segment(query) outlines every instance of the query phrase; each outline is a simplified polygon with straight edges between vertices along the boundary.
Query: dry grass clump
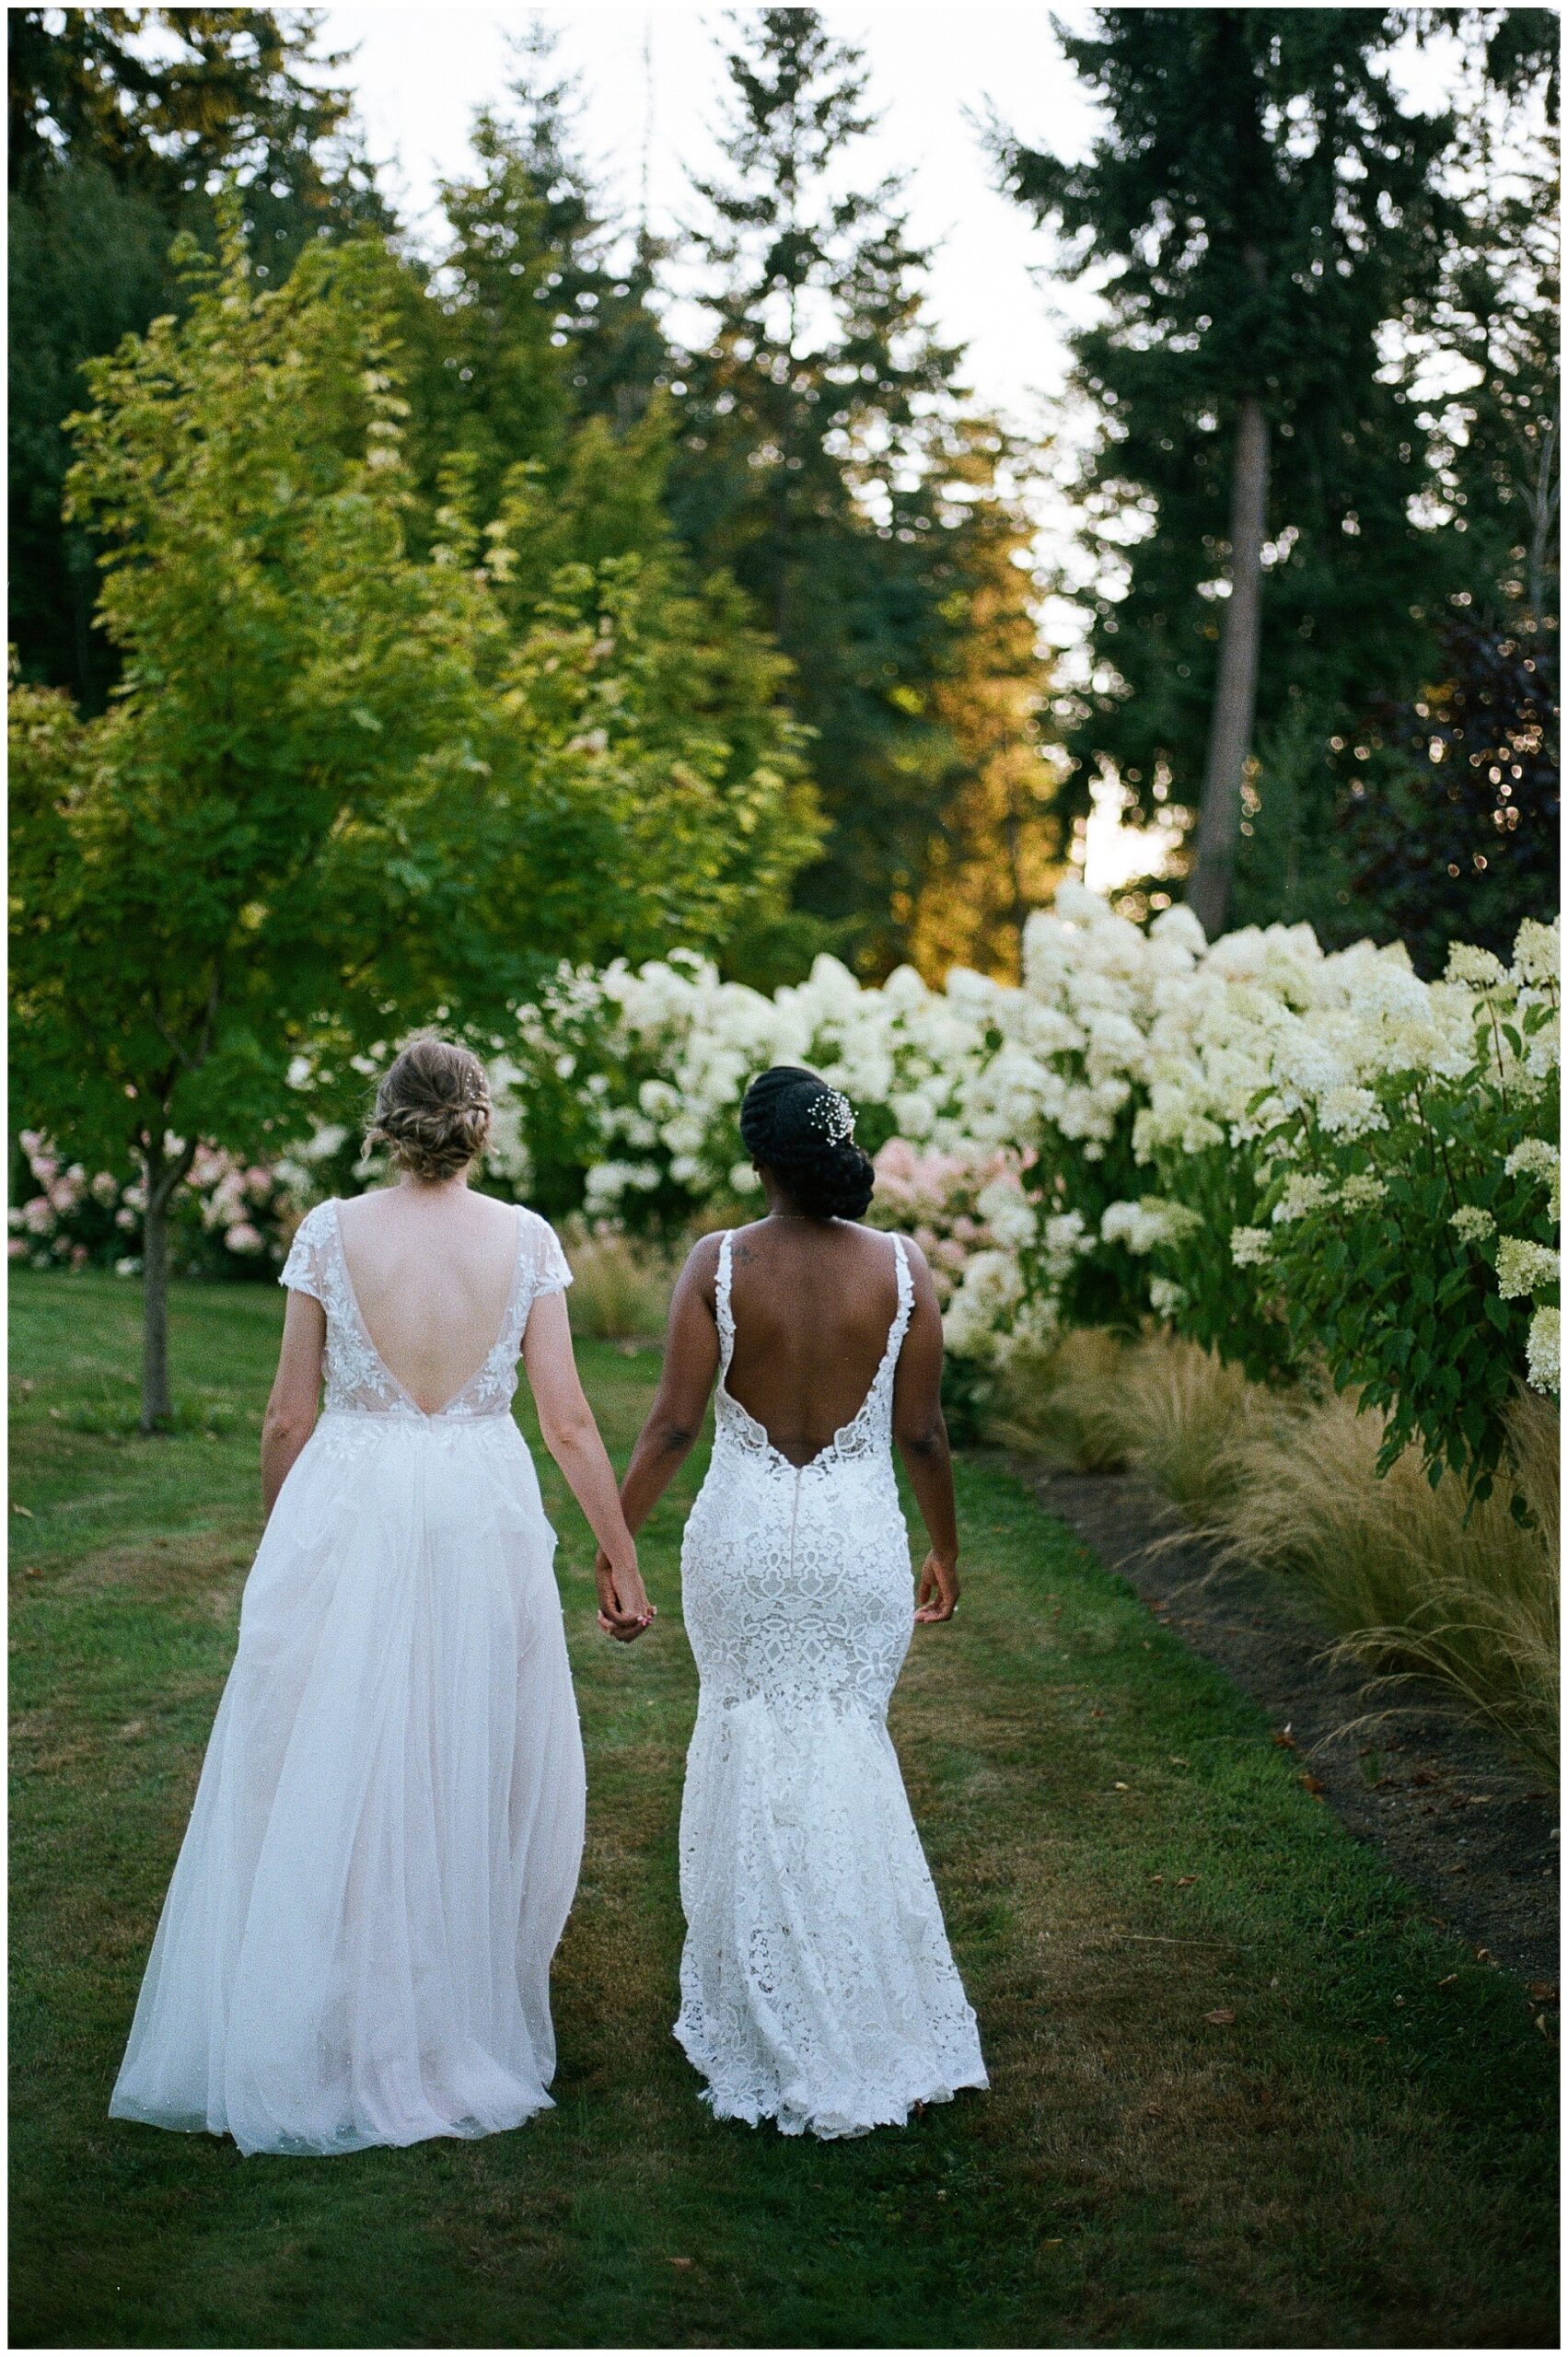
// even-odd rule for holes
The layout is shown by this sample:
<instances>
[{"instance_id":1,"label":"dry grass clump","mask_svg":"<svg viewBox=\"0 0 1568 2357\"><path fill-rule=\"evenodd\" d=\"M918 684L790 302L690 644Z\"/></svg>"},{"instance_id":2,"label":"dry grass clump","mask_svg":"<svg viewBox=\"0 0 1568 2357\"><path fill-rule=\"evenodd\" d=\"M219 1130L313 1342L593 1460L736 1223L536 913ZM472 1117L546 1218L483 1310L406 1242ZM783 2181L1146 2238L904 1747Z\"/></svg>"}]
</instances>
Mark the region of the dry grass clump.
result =
<instances>
[{"instance_id":1,"label":"dry grass clump","mask_svg":"<svg viewBox=\"0 0 1568 2357\"><path fill-rule=\"evenodd\" d=\"M991 1436L1086 1472L1112 1472L1130 1468L1144 1472L1196 1519L1204 1518L1231 1486L1229 1453L1240 1433L1252 1431L1278 1414L1275 1400L1236 1369L1191 1341L1163 1333L1131 1341L1103 1329L1066 1332L1046 1352L1014 1357L987 1422Z\"/></svg>"},{"instance_id":2,"label":"dry grass clump","mask_svg":"<svg viewBox=\"0 0 1568 2357\"><path fill-rule=\"evenodd\" d=\"M567 1295L573 1330L580 1336L612 1341L649 1339L663 1333L672 1285L672 1273L666 1256L655 1248L610 1231L596 1232L579 1224L566 1235L566 1247L575 1279Z\"/></svg>"},{"instance_id":3,"label":"dry grass clump","mask_svg":"<svg viewBox=\"0 0 1568 2357\"><path fill-rule=\"evenodd\" d=\"M1114 1433L1101 1429L1096 1403L1115 1390L1117 1372L1128 1356L1125 1341L1109 1330L1086 1329L1067 1330L1044 1350L1017 1352L1007 1364L984 1419L985 1436L1006 1446L1028 1450L1054 1467L1100 1474L1121 1470L1126 1461L1126 1449Z\"/></svg>"},{"instance_id":4,"label":"dry grass clump","mask_svg":"<svg viewBox=\"0 0 1568 2357\"><path fill-rule=\"evenodd\" d=\"M1206 1521L1236 1487L1234 1454L1240 1438L1272 1428L1280 1411L1274 1397L1249 1381L1240 1370L1190 1340L1156 1334L1125 1349L1119 1362L1084 1387L1077 1410L1096 1446L1145 1473L1196 1521Z\"/></svg>"},{"instance_id":5,"label":"dry grass clump","mask_svg":"<svg viewBox=\"0 0 1568 2357\"><path fill-rule=\"evenodd\" d=\"M1533 1760L1555 1775L1559 1758L1559 1469L1555 1414L1548 1401L1522 1393L1510 1415L1514 1464L1500 1474L1493 1496L1481 1503L1451 1474L1432 1488L1415 1450L1407 1451L1382 1478L1376 1473L1383 1421L1345 1397L1302 1403L1287 1417L1238 1434L1226 1452L1227 1489L1204 1519L1230 1554L1302 1577L1342 1636L1342 1651L1388 1682L1417 1673L1440 1679ZM1531 1517L1522 1526L1512 1508L1516 1494Z\"/></svg>"},{"instance_id":6,"label":"dry grass clump","mask_svg":"<svg viewBox=\"0 0 1568 2357\"><path fill-rule=\"evenodd\" d=\"M1049 1353L1014 1362L989 1426L994 1437L1086 1472L1144 1471L1231 1560L1266 1566L1305 1585L1341 1639L1341 1649L1384 1687L1415 1674L1438 1680L1460 1698L1468 1713L1493 1724L1532 1762L1555 1776L1559 1759L1559 1458L1556 1409L1536 1394L1521 1392L1510 1415L1512 1459L1484 1503L1451 1474L1433 1489L1414 1450L1377 1475L1384 1422L1353 1399L1307 1389L1272 1394L1191 1341L1163 1334L1128 1342L1102 1330L1065 1334Z\"/></svg>"}]
</instances>

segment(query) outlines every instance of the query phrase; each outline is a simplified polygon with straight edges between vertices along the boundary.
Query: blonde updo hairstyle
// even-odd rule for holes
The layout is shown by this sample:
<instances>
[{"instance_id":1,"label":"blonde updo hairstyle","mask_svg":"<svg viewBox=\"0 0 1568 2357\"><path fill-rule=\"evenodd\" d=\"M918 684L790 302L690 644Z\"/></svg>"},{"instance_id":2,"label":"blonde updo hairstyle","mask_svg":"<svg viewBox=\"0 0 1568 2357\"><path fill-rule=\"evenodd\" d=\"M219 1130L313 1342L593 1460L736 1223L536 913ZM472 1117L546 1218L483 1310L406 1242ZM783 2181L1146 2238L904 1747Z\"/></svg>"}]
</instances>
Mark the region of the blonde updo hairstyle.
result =
<instances>
[{"instance_id":1,"label":"blonde updo hairstyle","mask_svg":"<svg viewBox=\"0 0 1568 2357\"><path fill-rule=\"evenodd\" d=\"M492 1102L485 1067L468 1049L435 1035L421 1035L403 1048L380 1083L365 1144L385 1144L394 1166L418 1180L433 1184L457 1176L483 1151L491 1126Z\"/></svg>"}]
</instances>

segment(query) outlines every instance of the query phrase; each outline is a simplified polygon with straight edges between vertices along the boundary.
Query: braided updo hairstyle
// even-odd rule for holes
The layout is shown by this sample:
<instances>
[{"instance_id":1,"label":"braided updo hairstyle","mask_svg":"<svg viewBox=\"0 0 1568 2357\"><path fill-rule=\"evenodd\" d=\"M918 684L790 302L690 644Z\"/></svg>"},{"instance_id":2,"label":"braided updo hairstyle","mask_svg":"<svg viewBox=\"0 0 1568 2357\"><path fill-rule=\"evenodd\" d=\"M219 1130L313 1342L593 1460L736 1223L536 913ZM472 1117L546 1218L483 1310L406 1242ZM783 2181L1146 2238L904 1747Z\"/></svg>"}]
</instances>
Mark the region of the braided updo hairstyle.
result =
<instances>
[{"instance_id":1,"label":"braided updo hairstyle","mask_svg":"<svg viewBox=\"0 0 1568 2357\"><path fill-rule=\"evenodd\" d=\"M482 1152L491 1126L492 1104L487 1076L481 1061L467 1049L433 1035L416 1037L400 1053L379 1085L365 1144L385 1143L394 1165L419 1180L435 1183L455 1177Z\"/></svg>"},{"instance_id":2,"label":"braided updo hairstyle","mask_svg":"<svg viewBox=\"0 0 1568 2357\"><path fill-rule=\"evenodd\" d=\"M816 1217L861 1218L871 1201L875 1184L873 1164L853 1139L854 1112L846 1097L814 1074L798 1067L776 1066L752 1081L743 1099L739 1120L741 1138L753 1161L771 1169L799 1210Z\"/></svg>"}]
</instances>

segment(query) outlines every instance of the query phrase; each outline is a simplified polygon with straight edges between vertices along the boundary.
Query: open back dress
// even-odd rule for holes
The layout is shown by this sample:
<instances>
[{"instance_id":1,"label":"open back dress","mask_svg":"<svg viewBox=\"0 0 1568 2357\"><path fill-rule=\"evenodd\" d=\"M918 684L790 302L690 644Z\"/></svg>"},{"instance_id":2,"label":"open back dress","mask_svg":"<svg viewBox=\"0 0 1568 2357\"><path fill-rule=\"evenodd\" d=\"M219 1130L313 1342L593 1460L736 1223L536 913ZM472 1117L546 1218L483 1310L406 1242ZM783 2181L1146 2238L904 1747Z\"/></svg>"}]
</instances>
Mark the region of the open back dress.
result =
<instances>
[{"instance_id":1,"label":"open back dress","mask_svg":"<svg viewBox=\"0 0 1568 2357\"><path fill-rule=\"evenodd\" d=\"M731 1238L721 1240L714 1283L720 1363L711 1466L687 1525L682 1557L684 1615L702 1678L699 1713L689 1756L680 1838L681 1892L688 1926L677 2034L717 2117L775 2121L784 2131L837 2138L906 2120L912 2107L988 2084L974 2019L956 1968L886 1722L889 1701L912 1636L913 1581L890 1449L893 1382L913 1302L912 1282L901 1239L892 1238L899 1298L880 1364L859 1411L806 1466L793 1464L726 1387L736 1333L731 1300Z\"/></svg>"},{"instance_id":2,"label":"open back dress","mask_svg":"<svg viewBox=\"0 0 1568 2357\"><path fill-rule=\"evenodd\" d=\"M584 1764L547 1523L533 1463L510 1411L523 1336L532 1302L571 1282L558 1242L543 1219L519 1208L515 1265L500 1331L472 1376L437 1414L424 1412L380 1359L354 1295L335 1202L325 1202L302 1223L281 1279L321 1302L327 1319L324 1411L281 1490L244 1590L238 1652L220 1705L110 2107L114 2117L231 2135L244 2153L329 2154L512 2128L548 2104L554 2061L548 1971L575 1893L584 1837Z\"/></svg>"}]
</instances>

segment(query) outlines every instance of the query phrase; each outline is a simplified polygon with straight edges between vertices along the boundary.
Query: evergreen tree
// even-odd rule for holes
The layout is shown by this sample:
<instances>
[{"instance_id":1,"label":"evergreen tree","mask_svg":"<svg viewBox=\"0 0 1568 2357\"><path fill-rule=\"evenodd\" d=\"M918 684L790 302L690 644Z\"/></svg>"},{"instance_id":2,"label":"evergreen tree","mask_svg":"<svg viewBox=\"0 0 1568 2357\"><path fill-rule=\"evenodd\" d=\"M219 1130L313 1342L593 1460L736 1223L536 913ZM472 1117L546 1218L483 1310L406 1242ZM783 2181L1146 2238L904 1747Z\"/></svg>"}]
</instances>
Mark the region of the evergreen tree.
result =
<instances>
[{"instance_id":1,"label":"evergreen tree","mask_svg":"<svg viewBox=\"0 0 1568 2357\"><path fill-rule=\"evenodd\" d=\"M436 456L460 447L473 456L481 505L494 501L506 470L526 460L552 485L565 466L574 425L584 417L606 416L621 428L633 425L673 373L668 346L650 304L656 252L642 239L630 264L620 266L625 238L607 214L581 158L575 84L553 76L553 36L540 29L513 43L517 70L505 108L482 109L474 122L472 168L440 192L450 237L434 271L411 274L407 337L416 436L432 485Z\"/></svg>"},{"instance_id":2,"label":"evergreen tree","mask_svg":"<svg viewBox=\"0 0 1568 2357\"><path fill-rule=\"evenodd\" d=\"M61 504L68 451L61 423L84 396L80 366L182 299L168 250L180 229L214 241L213 192L223 179L238 187L258 277L283 279L302 246L316 236L389 226L389 217L352 138L347 91L311 77L342 67L342 58L319 55L313 30L274 9L15 9L8 12L11 345L9 470L12 637L25 676L68 684L92 709L101 706L115 671L110 650L93 626L95 554L82 533L62 524Z\"/></svg>"},{"instance_id":3,"label":"evergreen tree","mask_svg":"<svg viewBox=\"0 0 1568 2357\"><path fill-rule=\"evenodd\" d=\"M963 673L993 521L980 517L948 460L973 461L973 440L954 432L960 354L935 335L923 311L923 254L911 243L896 180L867 186L855 176L855 145L869 127L864 62L808 8L784 7L732 17L725 172L698 185L712 224L692 240L716 329L707 349L686 361L685 434L675 477L673 514L687 542L734 571L795 667L795 710L815 733L813 764L830 829L822 857L800 877L796 897L812 932L877 972L902 954L945 820L976 776L975 763L942 714L941 686Z\"/></svg>"},{"instance_id":4,"label":"evergreen tree","mask_svg":"<svg viewBox=\"0 0 1568 2357\"><path fill-rule=\"evenodd\" d=\"M1548 917L1556 903L1560 787L1558 765L1560 414L1556 22L1544 10L1467 11L1458 28L1468 37L1456 99L1460 129L1450 168L1459 213L1436 322L1427 335L1434 389L1428 404L1434 472L1430 502L1465 541L1469 585L1453 592L1421 686L1409 697L1377 699L1336 751L1353 921L1375 910L1378 924L1405 937L1423 971L1441 972L1451 941L1476 942L1506 955L1522 917Z\"/></svg>"},{"instance_id":5,"label":"evergreen tree","mask_svg":"<svg viewBox=\"0 0 1568 2357\"><path fill-rule=\"evenodd\" d=\"M694 728L709 749L708 788L747 822L714 872L729 893L746 870L748 888L734 892L728 965L746 979L769 979L785 888L820 834L786 697L787 666L760 630L750 603L724 568L691 557L676 539L667 506L677 422L669 385L674 365L649 301L656 254L645 238L623 267L625 243L582 161L573 86L553 76L552 38L539 31L520 42L508 106L482 110L475 122L473 168L442 190L450 238L433 270L404 273L401 338L410 394L408 445L418 489L409 525L417 545L443 539L451 454L459 453L474 512L510 518L504 603L515 628L524 630L558 612L563 579L593 583L608 573L635 597L634 632L649 714L643 742L687 763ZM761 772L773 778L773 798L761 830L746 797ZM668 918L670 936L707 930L696 900Z\"/></svg>"},{"instance_id":6,"label":"evergreen tree","mask_svg":"<svg viewBox=\"0 0 1568 2357\"><path fill-rule=\"evenodd\" d=\"M1016 505L998 484L997 435L981 424L965 432L949 463L952 479L969 478L974 494L964 560L968 610L952 668L935 685L932 707L955 745L957 778L927 855L924 877L909 919L908 947L912 962L935 984L958 963L1014 981L1020 976L1023 927L1030 911L1049 902L1063 872L1066 836L1060 804L1061 754L1045 711L1050 678L1040 657L1028 530Z\"/></svg>"},{"instance_id":7,"label":"evergreen tree","mask_svg":"<svg viewBox=\"0 0 1568 2357\"><path fill-rule=\"evenodd\" d=\"M1406 941L1419 971L1441 974L1452 942L1478 943L1507 959L1521 919L1551 920L1559 900L1560 792L1556 644L1492 627L1467 612L1446 625L1436 681L1402 706L1386 706L1370 714L1362 743L1345 749L1346 764L1353 762L1344 810L1345 853L1364 905L1375 905L1384 927Z\"/></svg>"},{"instance_id":8,"label":"evergreen tree","mask_svg":"<svg viewBox=\"0 0 1568 2357\"><path fill-rule=\"evenodd\" d=\"M1417 687L1446 593L1468 583L1469 554L1448 524L1423 519L1417 501L1430 486L1432 429L1414 389L1410 334L1433 318L1456 214L1439 172L1453 133L1449 118L1406 112L1388 83L1387 51L1400 12L1346 8L1108 8L1062 45L1107 112L1109 125L1084 160L1065 164L1004 133L997 139L1009 187L1036 215L1063 230L1072 273L1106 272L1105 320L1075 336L1078 382L1101 420L1086 484L1089 535L1101 563L1092 605L1087 690L1070 742L1080 808L1098 769L1112 771L1145 816L1153 801L1202 812L1193 894L1211 930L1227 918L1237 847L1237 917L1284 913L1331 923L1350 890L1330 851L1336 785L1327 750L1373 700ZM1272 795L1268 752L1291 770Z\"/></svg>"}]
</instances>

